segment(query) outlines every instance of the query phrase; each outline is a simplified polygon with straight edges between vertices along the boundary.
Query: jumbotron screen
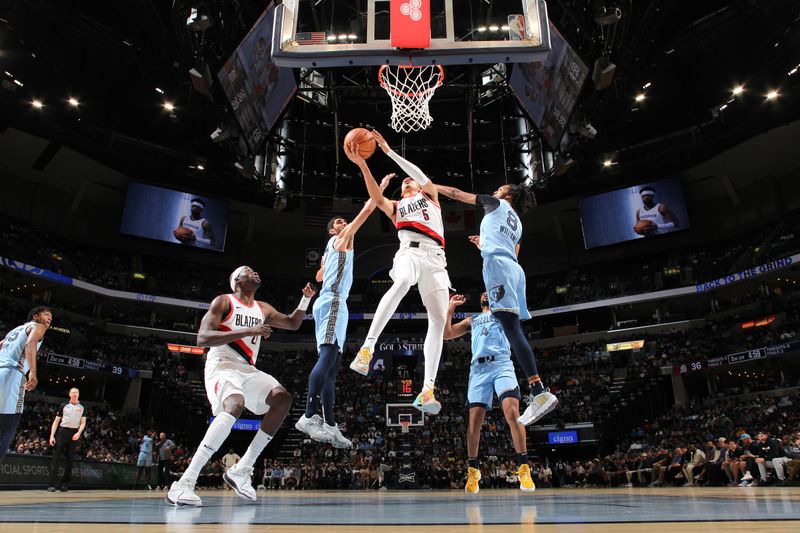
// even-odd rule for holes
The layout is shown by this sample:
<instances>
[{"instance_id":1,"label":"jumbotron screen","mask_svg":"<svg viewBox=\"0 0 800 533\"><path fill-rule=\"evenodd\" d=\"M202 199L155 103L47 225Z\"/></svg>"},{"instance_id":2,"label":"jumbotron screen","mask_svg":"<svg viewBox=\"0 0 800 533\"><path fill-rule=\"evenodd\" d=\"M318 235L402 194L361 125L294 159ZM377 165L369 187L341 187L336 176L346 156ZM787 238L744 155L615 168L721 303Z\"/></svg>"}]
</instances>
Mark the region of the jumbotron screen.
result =
<instances>
[{"instance_id":1,"label":"jumbotron screen","mask_svg":"<svg viewBox=\"0 0 800 533\"><path fill-rule=\"evenodd\" d=\"M128 188L120 230L123 234L163 241L193 248L202 248L217 251L224 251L229 215L228 204L221 200L131 181Z\"/></svg>"},{"instance_id":2,"label":"jumbotron screen","mask_svg":"<svg viewBox=\"0 0 800 533\"><path fill-rule=\"evenodd\" d=\"M274 6L263 13L219 72L218 77L226 94L249 147L254 151L263 142L277 120L297 90L297 85L292 68L279 68L272 62L271 51L274 14Z\"/></svg>"},{"instance_id":3,"label":"jumbotron screen","mask_svg":"<svg viewBox=\"0 0 800 533\"><path fill-rule=\"evenodd\" d=\"M588 249L627 241L651 238L678 231L689 229L690 224L681 183L676 177L663 180L643 183L633 186L585 198L579 201L579 209L585 248Z\"/></svg>"}]
</instances>

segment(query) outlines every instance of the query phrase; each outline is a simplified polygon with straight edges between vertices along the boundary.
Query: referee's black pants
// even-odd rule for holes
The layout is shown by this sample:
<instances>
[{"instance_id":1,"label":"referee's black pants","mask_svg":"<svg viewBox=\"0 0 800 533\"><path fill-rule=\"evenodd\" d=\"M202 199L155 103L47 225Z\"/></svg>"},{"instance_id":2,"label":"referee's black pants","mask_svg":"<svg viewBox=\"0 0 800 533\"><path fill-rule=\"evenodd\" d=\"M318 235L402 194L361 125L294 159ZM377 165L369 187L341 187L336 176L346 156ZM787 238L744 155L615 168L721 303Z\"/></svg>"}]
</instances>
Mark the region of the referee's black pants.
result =
<instances>
[{"instance_id":1,"label":"referee's black pants","mask_svg":"<svg viewBox=\"0 0 800 533\"><path fill-rule=\"evenodd\" d=\"M59 464L62 456L66 453L66 463L64 472L61 483L66 485L71 481L72 469L78 442L71 439L79 431L75 428L59 427L56 433L55 438L56 442L55 449L50 467L50 486L56 486L57 478Z\"/></svg>"},{"instance_id":2,"label":"referee's black pants","mask_svg":"<svg viewBox=\"0 0 800 533\"><path fill-rule=\"evenodd\" d=\"M165 459L159 459L158 466L159 476L158 480L159 486L169 487L170 483L171 474L170 473L172 466L172 461Z\"/></svg>"}]
</instances>

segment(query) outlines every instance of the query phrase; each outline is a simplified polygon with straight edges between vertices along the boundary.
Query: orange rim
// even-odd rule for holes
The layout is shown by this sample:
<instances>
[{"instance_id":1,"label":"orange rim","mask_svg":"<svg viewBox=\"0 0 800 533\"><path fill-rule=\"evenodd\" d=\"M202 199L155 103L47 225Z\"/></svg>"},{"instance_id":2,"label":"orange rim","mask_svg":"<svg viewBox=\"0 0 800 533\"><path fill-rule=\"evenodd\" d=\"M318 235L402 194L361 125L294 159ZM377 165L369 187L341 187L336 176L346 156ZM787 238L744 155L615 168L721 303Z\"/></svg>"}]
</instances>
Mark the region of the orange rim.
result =
<instances>
[{"instance_id":1,"label":"orange rim","mask_svg":"<svg viewBox=\"0 0 800 533\"><path fill-rule=\"evenodd\" d=\"M391 65L381 65L379 69L378 76L379 82L382 88L393 94L408 97L415 97L423 95L433 91L443 84L444 76L444 68L440 65L426 65L422 66L406 65L399 65L398 68L405 69L422 69L430 66L439 68L439 79L435 85L419 93L407 92L399 91L388 85L383 76L384 70L386 69Z\"/></svg>"}]
</instances>

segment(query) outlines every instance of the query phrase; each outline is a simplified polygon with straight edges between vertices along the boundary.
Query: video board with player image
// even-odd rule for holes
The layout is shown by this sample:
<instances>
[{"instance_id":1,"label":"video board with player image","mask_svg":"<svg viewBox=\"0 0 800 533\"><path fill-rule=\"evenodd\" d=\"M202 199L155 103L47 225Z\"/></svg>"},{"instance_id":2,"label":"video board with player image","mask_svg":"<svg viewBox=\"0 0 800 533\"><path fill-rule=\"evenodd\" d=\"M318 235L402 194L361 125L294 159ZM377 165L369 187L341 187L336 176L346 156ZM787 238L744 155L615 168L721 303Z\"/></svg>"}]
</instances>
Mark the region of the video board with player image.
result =
<instances>
[{"instance_id":1,"label":"video board with player image","mask_svg":"<svg viewBox=\"0 0 800 533\"><path fill-rule=\"evenodd\" d=\"M678 231L689 229L690 224L681 183L676 177L657 181L646 182L633 186L585 198L579 201L579 210L584 239L584 244L586 249L609 245L626 241L645 239Z\"/></svg>"},{"instance_id":2,"label":"video board with player image","mask_svg":"<svg viewBox=\"0 0 800 533\"><path fill-rule=\"evenodd\" d=\"M566 130L568 122L577 102L580 91L589 73L588 67L554 26L550 23L551 50L546 60L541 62L523 63L515 64L509 82L510 87L548 145L553 149L557 149Z\"/></svg>"},{"instance_id":3,"label":"video board with player image","mask_svg":"<svg viewBox=\"0 0 800 533\"><path fill-rule=\"evenodd\" d=\"M193 248L200 248L220 251L224 250L228 224L229 208L225 201L191 193L173 190L131 181L128 188L120 231L124 234L158 240Z\"/></svg>"},{"instance_id":4,"label":"video board with player image","mask_svg":"<svg viewBox=\"0 0 800 533\"><path fill-rule=\"evenodd\" d=\"M292 68L278 68L272 61L271 50L274 15L274 6L264 12L219 72L218 78L229 101L248 145L254 151L261 144L297 90L297 85Z\"/></svg>"}]
</instances>

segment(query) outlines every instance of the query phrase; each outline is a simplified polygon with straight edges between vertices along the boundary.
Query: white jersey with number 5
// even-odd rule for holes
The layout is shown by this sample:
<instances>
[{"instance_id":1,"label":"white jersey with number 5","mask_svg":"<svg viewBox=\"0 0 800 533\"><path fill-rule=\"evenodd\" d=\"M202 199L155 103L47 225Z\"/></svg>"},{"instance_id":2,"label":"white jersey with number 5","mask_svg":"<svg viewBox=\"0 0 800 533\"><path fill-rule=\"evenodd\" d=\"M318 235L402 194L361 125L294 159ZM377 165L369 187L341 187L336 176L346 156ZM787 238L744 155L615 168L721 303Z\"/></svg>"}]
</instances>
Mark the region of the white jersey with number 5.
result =
<instances>
[{"instance_id":1,"label":"white jersey with number 5","mask_svg":"<svg viewBox=\"0 0 800 533\"><path fill-rule=\"evenodd\" d=\"M265 317L262 309L258 302L254 301L252 305L248 306L243 303L233 294L226 294L231 309L219 325L218 330L226 332L246 329L254 327L264 322ZM255 366L262 336L247 336L231 342L226 345L211 347L207 355L208 360L228 361L239 363L244 361Z\"/></svg>"},{"instance_id":2,"label":"white jersey with number 5","mask_svg":"<svg viewBox=\"0 0 800 533\"><path fill-rule=\"evenodd\" d=\"M408 241L421 241L416 235L423 235L430 239L443 248L445 247L444 230L441 209L438 203L423 192L419 192L414 195L405 197L395 202L395 223L401 243Z\"/></svg>"}]
</instances>

